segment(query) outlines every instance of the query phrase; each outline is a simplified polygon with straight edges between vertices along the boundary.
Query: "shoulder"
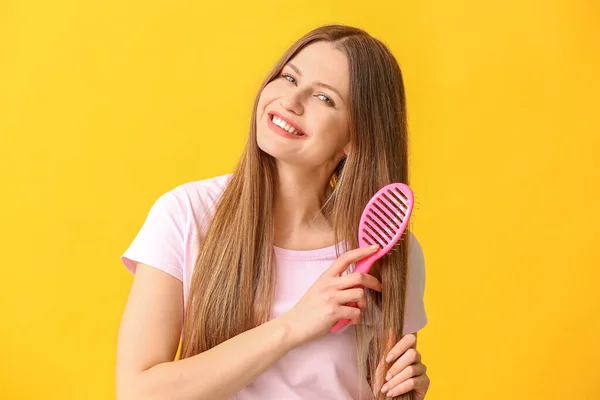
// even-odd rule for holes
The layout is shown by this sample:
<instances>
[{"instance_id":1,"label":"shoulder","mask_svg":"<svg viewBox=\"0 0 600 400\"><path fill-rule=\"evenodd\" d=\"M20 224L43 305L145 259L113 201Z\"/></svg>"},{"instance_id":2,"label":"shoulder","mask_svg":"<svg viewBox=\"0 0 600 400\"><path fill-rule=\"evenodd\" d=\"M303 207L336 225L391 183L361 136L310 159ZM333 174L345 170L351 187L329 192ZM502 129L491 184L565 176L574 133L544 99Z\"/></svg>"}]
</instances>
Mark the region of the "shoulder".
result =
<instances>
[{"instance_id":1,"label":"shoulder","mask_svg":"<svg viewBox=\"0 0 600 400\"><path fill-rule=\"evenodd\" d=\"M417 292L420 296L424 295L426 276L424 254L421 244L415 235L411 231L408 247L408 290Z\"/></svg>"},{"instance_id":2,"label":"shoulder","mask_svg":"<svg viewBox=\"0 0 600 400\"><path fill-rule=\"evenodd\" d=\"M208 217L214 213L215 206L228 184L233 174L229 173L200 180L190 181L181 184L173 188L163 195L171 197L171 201L175 206L179 208L184 215L188 226L195 224L197 228L199 224L205 225Z\"/></svg>"},{"instance_id":3,"label":"shoulder","mask_svg":"<svg viewBox=\"0 0 600 400\"><path fill-rule=\"evenodd\" d=\"M424 262L424 256L422 247L419 241L412 231L410 233L408 247L408 252L409 262Z\"/></svg>"},{"instance_id":4,"label":"shoulder","mask_svg":"<svg viewBox=\"0 0 600 400\"><path fill-rule=\"evenodd\" d=\"M232 175L233 174L226 174L199 180L186 182L172 189L170 192L177 197L188 202L190 204L196 204L200 202L216 202L226 187Z\"/></svg>"},{"instance_id":5,"label":"shoulder","mask_svg":"<svg viewBox=\"0 0 600 400\"><path fill-rule=\"evenodd\" d=\"M232 174L226 174L205 179L193 181L185 182L162 193L157 200L158 203L162 203L174 210L190 212L196 211L200 208L205 207L217 201L224 190Z\"/></svg>"}]
</instances>

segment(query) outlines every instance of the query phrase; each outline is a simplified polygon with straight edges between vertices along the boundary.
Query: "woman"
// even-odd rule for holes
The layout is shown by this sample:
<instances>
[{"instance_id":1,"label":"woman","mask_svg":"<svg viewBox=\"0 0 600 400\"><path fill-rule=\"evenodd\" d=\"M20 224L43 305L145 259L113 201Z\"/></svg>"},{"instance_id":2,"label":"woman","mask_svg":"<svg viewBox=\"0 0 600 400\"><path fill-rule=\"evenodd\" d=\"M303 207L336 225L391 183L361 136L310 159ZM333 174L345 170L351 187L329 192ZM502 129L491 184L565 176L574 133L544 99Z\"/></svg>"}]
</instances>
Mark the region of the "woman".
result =
<instances>
[{"instance_id":1,"label":"woman","mask_svg":"<svg viewBox=\"0 0 600 400\"><path fill-rule=\"evenodd\" d=\"M184 184L162 195L152 207L144 224L121 260L135 276L119 332L117 362L117 398L122 399L360 399L393 397L412 390L415 399L423 399L430 383L416 348L416 332L428 323L423 304L424 268L420 244L408 231L396 251L378 261L369 274L352 273L353 264L375 250L358 247L357 226L364 206L377 189L391 182L408 182L407 132L403 82L399 66L385 45L358 28L336 25L319 27L298 40L282 57L264 81L254 105L248 144L234 173ZM339 319L351 319L351 324L336 332L328 331ZM358 308L344 305L357 300ZM175 360L180 338L180 358Z\"/></svg>"}]
</instances>

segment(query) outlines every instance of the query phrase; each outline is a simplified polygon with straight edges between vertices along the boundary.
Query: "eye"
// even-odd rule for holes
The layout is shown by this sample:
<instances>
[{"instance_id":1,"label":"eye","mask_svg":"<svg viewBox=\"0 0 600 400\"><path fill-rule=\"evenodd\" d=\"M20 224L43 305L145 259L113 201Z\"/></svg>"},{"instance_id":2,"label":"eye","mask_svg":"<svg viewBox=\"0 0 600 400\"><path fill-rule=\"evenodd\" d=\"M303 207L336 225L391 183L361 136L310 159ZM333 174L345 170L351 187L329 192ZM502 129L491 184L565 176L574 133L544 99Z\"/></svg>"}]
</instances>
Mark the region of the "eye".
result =
<instances>
[{"instance_id":1,"label":"eye","mask_svg":"<svg viewBox=\"0 0 600 400\"><path fill-rule=\"evenodd\" d=\"M282 76L287 80L290 82L295 84L296 83L296 79L292 76L288 74L283 74L280 76Z\"/></svg>"},{"instance_id":2,"label":"eye","mask_svg":"<svg viewBox=\"0 0 600 400\"><path fill-rule=\"evenodd\" d=\"M319 98L332 106L334 106L335 105L333 101L330 98L323 94L318 94L317 97L319 97Z\"/></svg>"}]
</instances>

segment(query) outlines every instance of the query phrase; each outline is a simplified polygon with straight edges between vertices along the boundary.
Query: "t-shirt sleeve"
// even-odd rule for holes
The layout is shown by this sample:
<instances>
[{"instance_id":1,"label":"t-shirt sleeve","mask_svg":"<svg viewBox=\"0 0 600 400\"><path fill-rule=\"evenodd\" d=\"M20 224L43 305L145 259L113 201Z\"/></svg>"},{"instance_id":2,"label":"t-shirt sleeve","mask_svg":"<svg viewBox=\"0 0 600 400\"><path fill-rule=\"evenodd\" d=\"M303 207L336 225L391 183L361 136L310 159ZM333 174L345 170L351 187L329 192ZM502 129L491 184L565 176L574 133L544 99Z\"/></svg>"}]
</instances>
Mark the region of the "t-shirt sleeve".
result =
<instances>
[{"instance_id":1,"label":"t-shirt sleeve","mask_svg":"<svg viewBox=\"0 0 600 400\"><path fill-rule=\"evenodd\" d=\"M405 307L404 327L403 334L407 334L416 332L423 328L428 322L424 301L425 285L425 280L426 276L423 250L415 236L411 234L409 241L408 264L408 272Z\"/></svg>"},{"instance_id":2,"label":"t-shirt sleeve","mask_svg":"<svg viewBox=\"0 0 600 400\"><path fill-rule=\"evenodd\" d=\"M183 208L173 190L161 195L152 205L142 226L130 245L121 257L122 262L131 273L135 275L136 263L143 263L163 271L183 282L183 268L184 246L185 240L184 236L185 216Z\"/></svg>"}]
</instances>

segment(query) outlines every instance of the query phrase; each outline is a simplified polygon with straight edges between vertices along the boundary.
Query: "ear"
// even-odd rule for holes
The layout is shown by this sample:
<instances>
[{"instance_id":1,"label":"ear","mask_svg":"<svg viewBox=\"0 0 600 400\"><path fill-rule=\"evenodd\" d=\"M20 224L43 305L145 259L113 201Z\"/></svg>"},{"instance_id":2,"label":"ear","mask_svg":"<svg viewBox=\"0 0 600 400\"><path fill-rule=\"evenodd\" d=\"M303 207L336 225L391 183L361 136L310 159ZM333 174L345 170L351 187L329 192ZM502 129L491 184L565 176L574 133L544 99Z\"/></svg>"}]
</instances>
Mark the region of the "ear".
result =
<instances>
[{"instance_id":1,"label":"ear","mask_svg":"<svg viewBox=\"0 0 600 400\"><path fill-rule=\"evenodd\" d=\"M343 150L346 156L348 156L350 154L351 148L350 142L349 142L345 145L347 146L344 146Z\"/></svg>"}]
</instances>

